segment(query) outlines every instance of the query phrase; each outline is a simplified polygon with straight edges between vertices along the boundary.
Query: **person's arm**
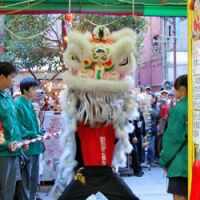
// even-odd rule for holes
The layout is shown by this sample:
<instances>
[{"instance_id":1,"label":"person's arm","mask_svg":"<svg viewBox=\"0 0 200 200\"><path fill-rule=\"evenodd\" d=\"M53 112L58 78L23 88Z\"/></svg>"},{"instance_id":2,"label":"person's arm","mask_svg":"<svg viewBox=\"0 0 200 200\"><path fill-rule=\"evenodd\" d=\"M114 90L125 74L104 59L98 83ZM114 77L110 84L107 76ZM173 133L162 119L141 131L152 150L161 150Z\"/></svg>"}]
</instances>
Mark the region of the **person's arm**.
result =
<instances>
[{"instance_id":1,"label":"person's arm","mask_svg":"<svg viewBox=\"0 0 200 200\"><path fill-rule=\"evenodd\" d=\"M168 127L164 134L163 139L163 148L160 155L160 163L161 167L167 167L170 162L176 155L180 149L184 144L187 140L187 114L182 113L179 110L175 109L170 113L170 115Z\"/></svg>"},{"instance_id":2,"label":"person's arm","mask_svg":"<svg viewBox=\"0 0 200 200\"><path fill-rule=\"evenodd\" d=\"M25 117L23 113L23 110L17 107L16 110L17 108L17 113L18 125L23 139L33 139L37 137L37 135L41 134L38 131L37 133L33 131L28 130L28 128L26 126L26 122Z\"/></svg>"}]
</instances>

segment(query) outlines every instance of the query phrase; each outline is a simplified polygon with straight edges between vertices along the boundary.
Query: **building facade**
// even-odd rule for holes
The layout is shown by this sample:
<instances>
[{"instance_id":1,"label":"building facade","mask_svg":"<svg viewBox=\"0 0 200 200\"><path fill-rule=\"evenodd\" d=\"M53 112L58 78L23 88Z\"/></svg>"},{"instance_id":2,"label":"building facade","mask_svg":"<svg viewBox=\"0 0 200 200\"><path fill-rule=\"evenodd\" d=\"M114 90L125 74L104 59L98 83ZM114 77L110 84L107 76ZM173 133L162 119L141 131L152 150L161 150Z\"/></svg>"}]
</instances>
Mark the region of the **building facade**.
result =
<instances>
[{"instance_id":1,"label":"building facade","mask_svg":"<svg viewBox=\"0 0 200 200\"><path fill-rule=\"evenodd\" d=\"M141 53L141 61L138 65L136 72L136 86L145 85L150 85L154 91L158 91L162 85L164 81L168 81L173 82L175 78L182 74L187 73L187 22L186 18L158 17L149 17L147 18L149 25L148 31L145 36L143 49Z\"/></svg>"}]
</instances>

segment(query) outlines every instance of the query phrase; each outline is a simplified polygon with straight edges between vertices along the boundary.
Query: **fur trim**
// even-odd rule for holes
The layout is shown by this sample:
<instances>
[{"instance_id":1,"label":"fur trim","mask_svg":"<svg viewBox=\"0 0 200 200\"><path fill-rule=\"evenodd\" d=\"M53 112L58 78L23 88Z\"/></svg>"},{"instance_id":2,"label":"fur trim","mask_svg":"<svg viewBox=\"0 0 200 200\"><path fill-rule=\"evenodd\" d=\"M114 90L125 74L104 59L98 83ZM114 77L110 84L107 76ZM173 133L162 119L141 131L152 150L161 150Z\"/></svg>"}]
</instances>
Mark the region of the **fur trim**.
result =
<instances>
[{"instance_id":1,"label":"fur trim","mask_svg":"<svg viewBox=\"0 0 200 200\"><path fill-rule=\"evenodd\" d=\"M90 53L91 51L91 45L89 42L87 37L84 36L86 35L76 31L73 31L69 33L68 38L68 45L67 49L64 53L64 59L65 65L69 68L81 69L82 67L82 61L91 57ZM72 55L74 58L73 60L71 57Z\"/></svg>"},{"instance_id":2,"label":"fur trim","mask_svg":"<svg viewBox=\"0 0 200 200\"><path fill-rule=\"evenodd\" d=\"M126 153L130 153L131 152L133 147L132 146L129 141L129 132L127 132L127 130L126 126L120 126L119 124L115 124L114 127L115 127L116 135L116 136L119 140L115 146L113 161L112 163L115 167L117 170L120 167L124 167L126 166L126 162L127 158L126 157ZM128 124L127 124L128 126L130 125Z\"/></svg>"},{"instance_id":3,"label":"fur trim","mask_svg":"<svg viewBox=\"0 0 200 200\"><path fill-rule=\"evenodd\" d=\"M68 121L68 126L62 136L60 140L61 147L65 150L64 151L60 159L58 170L58 175L54 185L49 194L49 199L56 200L61 195L65 188L71 181L73 177L74 173L74 168L77 164L77 162L75 160L76 150L76 146L75 135L74 135L76 128L76 119L74 118L66 118L66 121Z\"/></svg>"},{"instance_id":4,"label":"fur trim","mask_svg":"<svg viewBox=\"0 0 200 200\"><path fill-rule=\"evenodd\" d=\"M132 38L128 37L125 37L114 44L112 45L111 50L111 59L112 59L115 66L115 70L121 74L121 73L125 73L131 71L129 70L133 70L136 66L136 63L134 58L132 52L134 48L134 46L132 42ZM123 61L123 64L127 59L128 63L126 65L122 66L120 65Z\"/></svg>"},{"instance_id":5,"label":"fur trim","mask_svg":"<svg viewBox=\"0 0 200 200\"><path fill-rule=\"evenodd\" d=\"M118 31L113 32L111 35L111 39L114 41L122 40L120 39L123 38L125 36L127 36L131 38L131 41L135 47L136 38L136 34L132 29L128 28L123 28L125 29L122 29Z\"/></svg>"},{"instance_id":6,"label":"fur trim","mask_svg":"<svg viewBox=\"0 0 200 200\"><path fill-rule=\"evenodd\" d=\"M61 92L60 99L62 100L60 100L63 112L64 110L66 114L67 112L67 116L66 118L74 116L76 112L76 106L77 102L76 98L72 92L70 90L66 89L62 94Z\"/></svg>"},{"instance_id":7,"label":"fur trim","mask_svg":"<svg viewBox=\"0 0 200 200\"><path fill-rule=\"evenodd\" d=\"M63 79L66 84L70 89L83 91L90 92L97 92L106 93L108 96L109 94L111 95L119 93L123 93L132 89L133 79L130 77L125 78L127 79L121 80L98 80L83 78L75 76L72 75L70 71L65 71Z\"/></svg>"}]
</instances>

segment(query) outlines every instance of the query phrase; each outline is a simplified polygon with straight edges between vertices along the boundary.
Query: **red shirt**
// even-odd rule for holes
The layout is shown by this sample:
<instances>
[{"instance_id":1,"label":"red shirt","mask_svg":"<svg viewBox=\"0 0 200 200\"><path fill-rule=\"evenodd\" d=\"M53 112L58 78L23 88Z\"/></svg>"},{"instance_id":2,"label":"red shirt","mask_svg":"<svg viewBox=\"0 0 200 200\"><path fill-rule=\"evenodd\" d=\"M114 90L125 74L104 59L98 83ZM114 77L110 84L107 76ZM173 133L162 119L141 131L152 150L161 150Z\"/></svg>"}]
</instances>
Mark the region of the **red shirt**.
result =
<instances>
[{"instance_id":1,"label":"red shirt","mask_svg":"<svg viewBox=\"0 0 200 200\"><path fill-rule=\"evenodd\" d=\"M114 129L112 125L103 126L98 128L88 126L83 123L79 123L77 131L80 139L82 155L84 164L84 166L111 166L112 162L115 140L115 133Z\"/></svg>"},{"instance_id":2,"label":"red shirt","mask_svg":"<svg viewBox=\"0 0 200 200\"><path fill-rule=\"evenodd\" d=\"M0 134L4 135L3 130L2 123L0 121Z\"/></svg>"},{"instance_id":3,"label":"red shirt","mask_svg":"<svg viewBox=\"0 0 200 200\"><path fill-rule=\"evenodd\" d=\"M161 109L161 118L165 120L167 119L168 115L168 105L166 104L164 104Z\"/></svg>"}]
</instances>

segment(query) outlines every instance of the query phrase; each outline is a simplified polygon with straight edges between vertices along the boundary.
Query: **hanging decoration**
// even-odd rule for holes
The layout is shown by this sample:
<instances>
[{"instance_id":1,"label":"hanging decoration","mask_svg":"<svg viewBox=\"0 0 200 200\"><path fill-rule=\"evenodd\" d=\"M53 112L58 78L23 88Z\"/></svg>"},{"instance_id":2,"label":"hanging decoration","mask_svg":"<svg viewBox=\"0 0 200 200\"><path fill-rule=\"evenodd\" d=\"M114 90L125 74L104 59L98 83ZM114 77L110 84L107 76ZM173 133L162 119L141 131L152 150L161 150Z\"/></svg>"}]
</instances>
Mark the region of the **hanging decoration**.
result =
<instances>
[{"instance_id":1,"label":"hanging decoration","mask_svg":"<svg viewBox=\"0 0 200 200\"><path fill-rule=\"evenodd\" d=\"M30 40L42 35L55 25L57 21L61 19L62 17L63 19L63 15L61 15L57 17L52 23L47 26L47 28L37 34L31 36L25 37L21 37L23 36L18 35L15 33L4 24L2 25L4 29L5 30L11 34L11 35L17 39L24 40Z\"/></svg>"},{"instance_id":2,"label":"hanging decoration","mask_svg":"<svg viewBox=\"0 0 200 200\"><path fill-rule=\"evenodd\" d=\"M68 38L67 35L72 29L72 22L75 18L75 16L72 12L71 14L71 0L69 0L68 9L68 13L66 14L65 15L63 19L62 20L62 35L63 45L63 49L64 51L67 47Z\"/></svg>"},{"instance_id":3,"label":"hanging decoration","mask_svg":"<svg viewBox=\"0 0 200 200\"><path fill-rule=\"evenodd\" d=\"M127 16L123 16L125 17L120 17L114 20L109 23L101 24L96 24L90 20L85 17L83 17L85 21L86 21L90 24L96 27L97 26L106 26L106 27L111 25L125 18L127 18Z\"/></svg>"},{"instance_id":4,"label":"hanging decoration","mask_svg":"<svg viewBox=\"0 0 200 200\"><path fill-rule=\"evenodd\" d=\"M70 23L75 19L75 15L71 13L67 13L69 14L65 14L65 20L68 22L66 23Z\"/></svg>"},{"instance_id":5,"label":"hanging decoration","mask_svg":"<svg viewBox=\"0 0 200 200\"><path fill-rule=\"evenodd\" d=\"M14 3L9 5L3 6L1 4L0 9L2 9L11 7L18 6L24 4L35 2L35 0L26 0L26 1Z\"/></svg>"},{"instance_id":6,"label":"hanging decoration","mask_svg":"<svg viewBox=\"0 0 200 200\"><path fill-rule=\"evenodd\" d=\"M28 5L29 6L24 6L24 8L15 10L13 11L9 11L3 14L9 15L7 14L13 14L23 12L21 11L31 10L32 7L33 9L33 7L38 5L44 2L45 2L45 0L41 0L34 3L30 4L28 4L32 1L28 1L22 3L27 3ZM9 7L10 7L21 4L21 2L13 4L6 6ZM3 9L4 7L5 6L0 6L0 11L2 7ZM33 1L34 2L36 0Z\"/></svg>"},{"instance_id":7,"label":"hanging decoration","mask_svg":"<svg viewBox=\"0 0 200 200\"><path fill-rule=\"evenodd\" d=\"M165 1L164 2L165 5L187 5L187 2L179 1L181 2L173 2L164 0L162 0L162 1L161 3L151 3L151 1L147 2L149 3L145 2L141 1L142 2L135 2L135 5L151 6L160 6L164 4L162 2ZM118 2L123 3L127 3L132 4L132 1L128 0L117 0Z\"/></svg>"},{"instance_id":8,"label":"hanging decoration","mask_svg":"<svg viewBox=\"0 0 200 200\"><path fill-rule=\"evenodd\" d=\"M165 0L162 0L162 4L164 5L165 4Z\"/></svg>"},{"instance_id":9,"label":"hanging decoration","mask_svg":"<svg viewBox=\"0 0 200 200\"><path fill-rule=\"evenodd\" d=\"M135 16L134 11L135 11L135 7L134 0L132 0L132 12L133 18Z\"/></svg>"}]
</instances>

